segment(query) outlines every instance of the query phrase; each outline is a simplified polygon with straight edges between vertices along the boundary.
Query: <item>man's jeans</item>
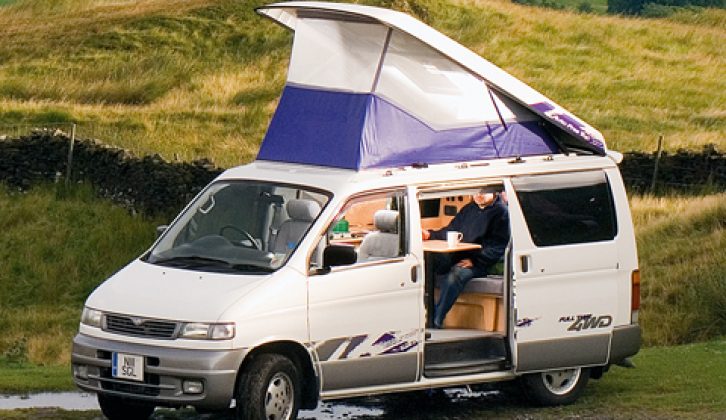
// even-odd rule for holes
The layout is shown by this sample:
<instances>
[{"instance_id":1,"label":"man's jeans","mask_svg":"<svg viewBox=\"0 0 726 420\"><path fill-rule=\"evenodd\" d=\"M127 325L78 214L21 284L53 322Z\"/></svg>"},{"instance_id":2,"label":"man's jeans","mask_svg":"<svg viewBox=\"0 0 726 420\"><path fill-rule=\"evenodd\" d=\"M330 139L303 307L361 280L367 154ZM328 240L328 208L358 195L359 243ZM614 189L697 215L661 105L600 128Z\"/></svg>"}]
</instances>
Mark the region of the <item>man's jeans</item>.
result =
<instances>
[{"instance_id":1,"label":"man's jeans","mask_svg":"<svg viewBox=\"0 0 726 420\"><path fill-rule=\"evenodd\" d=\"M439 284L440 292L439 302L435 306L433 323L435 328L442 328L445 316L454 304L461 292L472 278L486 276L490 267L502 259L505 252L505 248L485 247L481 254L479 254L477 260L481 263L470 268L462 268L454 264L461 260L462 255L437 253L433 259L435 274L440 275L447 274Z\"/></svg>"},{"instance_id":2,"label":"man's jeans","mask_svg":"<svg viewBox=\"0 0 726 420\"><path fill-rule=\"evenodd\" d=\"M477 267L465 268L454 265L440 284L439 282L440 293L439 300L435 307L434 318L434 328L442 328L444 319L446 315L451 308L466 285L468 281L475 277L481 277L486 276L488 270Z\"/></svg>"}]
</instances>

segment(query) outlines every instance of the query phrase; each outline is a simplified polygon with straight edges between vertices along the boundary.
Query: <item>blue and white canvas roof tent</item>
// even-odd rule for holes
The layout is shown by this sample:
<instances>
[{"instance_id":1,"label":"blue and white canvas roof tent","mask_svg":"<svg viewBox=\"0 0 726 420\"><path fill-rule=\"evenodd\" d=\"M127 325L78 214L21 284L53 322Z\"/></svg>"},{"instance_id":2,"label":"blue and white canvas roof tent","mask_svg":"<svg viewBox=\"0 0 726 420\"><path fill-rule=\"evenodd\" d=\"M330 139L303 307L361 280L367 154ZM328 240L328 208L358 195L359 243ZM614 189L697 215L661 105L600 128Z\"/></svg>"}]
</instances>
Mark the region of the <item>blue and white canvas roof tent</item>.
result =
<instances>
[{"instance_id":1,"label":"blue and white canvas roof tent","mask_svg":"<svg viewBox=\"0 0 726 420\"><path fill-rule=\"evenodd\" d=\"M431 164L557 153L571 151L605 154L606 148L602 134L529 86L441 33L408 15L391 10L361 5L318 2L286 2L260 7L257 11L295 32L287 83L256 159L355 169L407 166L416 163Z\"/></svg>"}]
</instances>

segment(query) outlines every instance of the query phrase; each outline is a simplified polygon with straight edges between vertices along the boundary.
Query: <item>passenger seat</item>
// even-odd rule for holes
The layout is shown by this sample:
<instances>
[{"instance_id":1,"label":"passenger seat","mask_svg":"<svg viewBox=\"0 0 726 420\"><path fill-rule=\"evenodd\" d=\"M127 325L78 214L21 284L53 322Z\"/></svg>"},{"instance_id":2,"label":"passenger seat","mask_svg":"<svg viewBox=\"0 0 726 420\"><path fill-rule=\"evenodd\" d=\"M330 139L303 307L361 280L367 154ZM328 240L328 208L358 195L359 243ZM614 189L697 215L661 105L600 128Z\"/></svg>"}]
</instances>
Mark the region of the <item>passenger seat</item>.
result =
<instances>
[{"instance_id":1,"label":"passenger seat","mask_svg":"<svg viewBox=\"0 0 726 420\"><path fill-rule=\"evenodd\" d=\"M391 258L400 255L400 242L398 232L398 212L393 210L377 210L374 215L374 226L378 230L367 234L363 240L359 249L358 262L366 260L381 258Z\"/></svg>"}]
</instances>

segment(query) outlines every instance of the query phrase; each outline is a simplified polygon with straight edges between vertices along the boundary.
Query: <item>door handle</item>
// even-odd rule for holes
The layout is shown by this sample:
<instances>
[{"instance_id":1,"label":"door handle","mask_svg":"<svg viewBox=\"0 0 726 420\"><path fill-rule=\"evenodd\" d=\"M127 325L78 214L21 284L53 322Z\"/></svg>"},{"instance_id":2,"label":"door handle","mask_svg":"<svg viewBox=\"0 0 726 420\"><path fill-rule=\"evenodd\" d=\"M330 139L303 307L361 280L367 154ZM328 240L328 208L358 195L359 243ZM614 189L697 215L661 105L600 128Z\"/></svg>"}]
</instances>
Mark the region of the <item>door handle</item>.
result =
<instances>
[{"instance_id":1,"label":"door handle","mask_svg":"<svg viewBox=\"0 0 726 420\"><path fill-rule=\"evenodd\" d=\"M522 273L526 273L529 271L529 267L530 257L529 255L521 255L520 258L521 269Z\"/></svg>"},{"instance_id":2,"label":"door handle","mask_svg":"<svg viewBox=\"0 0 726 420\"><path fill-rule=\"evenodd\" d=\"M419 275L419 266L417 265L415 265L411 267L411 282L413 283L417 283Z\"/></svg>"}]
</instances>

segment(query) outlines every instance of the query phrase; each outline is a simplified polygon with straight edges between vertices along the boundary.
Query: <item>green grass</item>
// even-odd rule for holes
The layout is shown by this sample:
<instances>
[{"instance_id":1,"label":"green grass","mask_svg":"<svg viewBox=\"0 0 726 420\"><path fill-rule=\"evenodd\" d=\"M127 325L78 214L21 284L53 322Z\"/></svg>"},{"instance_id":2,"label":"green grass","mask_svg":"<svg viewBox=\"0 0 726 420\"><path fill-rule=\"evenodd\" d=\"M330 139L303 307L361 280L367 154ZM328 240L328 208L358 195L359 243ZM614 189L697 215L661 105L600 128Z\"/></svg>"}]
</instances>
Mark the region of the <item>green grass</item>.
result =
<instances>
[{"instance_id":1,"label":"green grass","mask_svg":"<svg viewBox=\"0 0 726 420\"><path fill-rule=\"evenodd\" d=\"M712 342L670 347L660 347L644 348L633 360L637 369L626 369L614 368L613 374L606 374L603 380L591 383L582 401L586 405L595 405L605 409L612 407L615 411L641 410L662 417L717 418L717 414L726 414L726 390L722 385L726 379L726 340Z\"/></svg>"},{"instance_id":2,"label":"green grass","mask_svg":"<svg viewBox=\"0 0 726 420\"><path fill-rule=\"evenodd\" d=\"M726 388L722 387L726 380L726 340L712 342L670 347L654 347L644 349L633 358L636 369L613 368L600 380L591 380L581 398L571 406L548 408L533 408L517 398L493 397L452 402L448 400L431 401L410 396L382 399L385 413L380 419L480 419L497 418L538 419L589 418L624 419L669 419L678 418L701 419L717 419L726 417ZM70 376L67 371L33 371L18 369L0 364L0 377L21 377L19 386L26 386L25 390L39 391L48 389L41 386L41 378L56 378L57 383L64 383ZM0 411L0 419L34 419L48 413L51 418L92 418L98 411L74 412L44 409L34 410ZM156 418L174 419L189 418L191 413L187 411L180 413L165 410L157 413Z\"/></svg>"},{"instance_id":3,"label":"green grass","mask_svg":"<svg viewBox=\"0 0 726 420\"><path fill-rule=\"evenodd\" d=\"M154 226L162 222L132 216L126 211L108 202L97 200L89 188L75 188L70 196L59 199L53 186L49 186L24 194L0 193L0 273L0 323L3 333L0 339L0 355L37 364L66 364L70 357L70 338L77 327L83 301L100 282L141 253L154 240Z\"/></svg>"},{"instance_id":4,"label":"green grass","mask_svg":"<svg viewBox=\"0 0 726 420\"><path fill-rule=\"evenodd\" d=\"M100 0L18 0L0 10L0 95L0 135L7 125L78 121L79 136L99 138L105 143L129 148L140 154L156 153L185 160L208 157L223 168L253 160L285 81L291 36L276 25L255 15L252 9L263 1L197 0L104 1ZM712 10L682 12L667 19L653 20L589 15L517 5L505 0L484 1L468 0L370 0L371 4L386 5L412 13L520 78L603 131L611 149L654 151L659 133L664 135L667 151L682 147L698 149L705 143L723 144L726 137L726 81L720 71L726 64L723 46L726 42L726 11Z\"/></svg>"},{"instance_id":5,"label":"green grass","mask_svg":"<svg viewBox=\"0 0 726 420\"><path fill-rule=\"evenodd\" d=\"M19 394L35 392L68 391L76 389L72 379L69 365L55 365L49 366L37 365L26 363L18 363L8 362L7 359L0 358L0 393Z\"/></svg>"},{"instance_id":6,"label":"green grass","mask_svg":"<svg viewBox=\"0 0 726 420\"><path fill-rule=\"evenodd\" d=\"M645 344L678 344L707 339L715 336L726 335L726 193L701 197L636 197L631 200L637 240L642 280L642 308L640 321L643 328Z\"/></svg>"}]
</instances>

